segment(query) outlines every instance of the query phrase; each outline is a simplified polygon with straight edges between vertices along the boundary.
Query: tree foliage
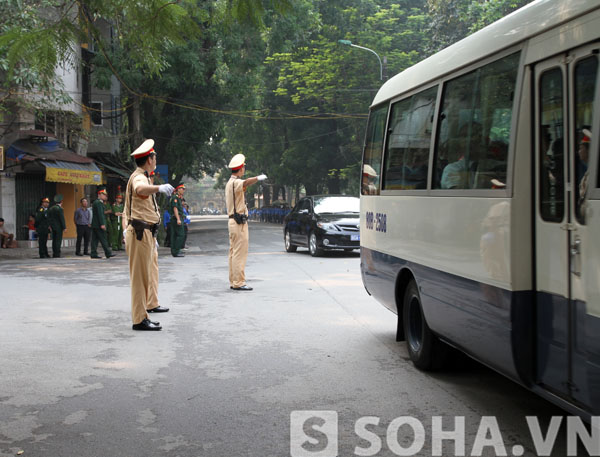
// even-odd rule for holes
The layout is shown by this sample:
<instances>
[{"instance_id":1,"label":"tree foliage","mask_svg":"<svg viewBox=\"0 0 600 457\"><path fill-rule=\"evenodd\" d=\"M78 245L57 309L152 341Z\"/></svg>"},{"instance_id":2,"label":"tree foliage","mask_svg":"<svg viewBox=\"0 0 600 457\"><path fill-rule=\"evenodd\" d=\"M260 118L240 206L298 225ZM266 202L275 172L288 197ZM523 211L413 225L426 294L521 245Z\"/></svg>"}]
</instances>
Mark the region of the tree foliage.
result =
<instances>
[{"instance_id":1,"label":"tree foliage","mask_svg":"<svg viewBox=\"0 0 600 457\"><path fill-rule=\"evenodd\" d=\"M303 188L308 192L358 192L359 165L368 108L381 83L378 58L370 52L337 43L342 39L373 50L384 60L384 74L389 77L529 2L521 0L322 0L3 0L0 10L9 20L0 25L0 66L5 72L5 80L23 87L56 87L53 77L56 66L72 59L74 43L94 41L98 50L92 62L95 86L108 88L114 75L121 81L127 118L122 157L144 137L155 137L160 163L168 163L172 182L177 183L185 176L197 177L224 167L232 155L241 152L247 155L248 173L267 172L276 198L282 190ZM112 40L102 36L96 25L104 21L114 25Z\"/></svg>"},{"instance_id":2,"label":"tree foliage","mask_svg":"<svg viewBox=\"0 0 600 457\"><path fill-rule=\"evenodd\" d=\"M237 122L228 135L237 144L241 138L251 139L244 149L255 163L267 171L272 181L280 185L303 186L308 193L354 191L358 188L358 164L361 153L362 134L370 101L380 85L380 68L376 55L338 44L339 39L348 39L361 46L375 49L387 59L387 72L395 73L415 63L422 54L423 30L426 22L425 11L419 1L376 1L372 0L332 1L313 0L300 3L292 13L301 21L311 20L309 32L297 33L297 29L292 29L293 42L278 39L283 35L278 27L288 26L289 15L270 24L267 50L266 65L263 69L260 103L269 109L268 113L293 113L275 120L272 115L252 120Z\"/></svg>"},{"instance_id":3,"label":"tree foliage","mask_svg":"<svg viewBox=\"0 0 600 457\"><path fill-rule=\"evenodd\" d=\"M531 0L430 0L426 3L416 0L305 0L297 4L289 14L268 24L267 53L259 84L251 92L257 108L267 109L264 116L253 119L230 121L227 136L233 153L246 152L252 167L267 173L276 189L282 185L304 188L308 193L339 192L357 193L363 135L369 106L380 84L378 59L371 52L337 44L340 38L374 50L387 62L384 74L391 76L522 6ZM287 113L278 117L273 113ZM301 22L303 27L295 28Z\"/></svg>"},{"instance_id":4,"label":"tree foliage","mask_svg":"<svg viewBox=\"0 0 600 457\"><path fill-rule=\"evenodd\" d=\"M490 24L523 6L531 2L533 0L427 0L428 14L430 18L428 30L430 38L429 51L436 52L448 46L474 32Z\"/></svg>"}]
</instances>

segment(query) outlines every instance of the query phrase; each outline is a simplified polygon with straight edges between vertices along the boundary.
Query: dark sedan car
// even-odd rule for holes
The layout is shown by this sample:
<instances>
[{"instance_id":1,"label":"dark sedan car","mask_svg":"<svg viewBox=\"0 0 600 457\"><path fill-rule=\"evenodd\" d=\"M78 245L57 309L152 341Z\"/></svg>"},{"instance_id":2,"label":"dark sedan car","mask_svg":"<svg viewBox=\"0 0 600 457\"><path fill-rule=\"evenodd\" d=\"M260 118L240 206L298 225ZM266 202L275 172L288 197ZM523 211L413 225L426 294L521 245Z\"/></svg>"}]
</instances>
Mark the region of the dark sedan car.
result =
<instances>
[{"instance_id":1,"label":"dark sedan car","mask_svg":"<svg viewBox=\"0 0 600 457\"><path fill-rule=\"evenodd\" d=\"M298 246L307 247L312 256L318 256L325 250L337 250L341 249L349 251L360 248L359 218L360 212L360 200L356 197L337 195L319 195L306 197L300 200L294 208L284 219L284 239L286 252L295 252Z\"/></svg>"}]
</instances>

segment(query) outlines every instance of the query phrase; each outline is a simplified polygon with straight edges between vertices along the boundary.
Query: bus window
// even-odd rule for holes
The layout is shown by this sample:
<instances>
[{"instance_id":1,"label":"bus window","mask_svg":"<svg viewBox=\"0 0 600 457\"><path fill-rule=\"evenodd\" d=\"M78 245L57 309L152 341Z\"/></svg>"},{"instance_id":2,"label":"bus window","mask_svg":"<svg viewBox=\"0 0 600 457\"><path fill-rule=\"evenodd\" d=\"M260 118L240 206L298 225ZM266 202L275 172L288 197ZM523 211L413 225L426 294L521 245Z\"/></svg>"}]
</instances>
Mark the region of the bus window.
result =
<instances>
[{"instance_id":1,"label":"bus window","mask_svg":"<svg viewBox=\"0 0 600 457\"><path fill-rule=\"evenodd\" d=\"M588 171L589 151L591 140L592 121L596 79L598 64L598 59L595 55L583 59L576 63L574 75L575 99L575 123L577 131L574 140L578 142L573 149L578 152L573 155L575 176L575 213L580 224L585 224L585 202L588 185Z\"/></svg>"},{"instance_id":2,"label":"bus window","mask_svg":"<svg viewBox=\"0 0 600 457\"><path fill-rule=\"evenodd\" d=\"M520 54L515 53L450 81L445 84L436 143L436 155L433 187L440 189L484 189L503 188L506 184L507 161L512 117L513 99Z\"/></svg>"},{"instance_id":3,"label":"bus window","mask_svg":"<svg viewBox=\"0 0 600 457\"><path fill-rule=\"evenodd\" d=\"M540 211L542 219L549 222L562 222L564 215L564 150L563 131L564 125L563 102L563 76L560 68L553 68L543 73L540 78L540 117L541 122L539 134L540 174Z\"/></svg>"},{"instance_id":4,"label":"bus window","mask_svg":"<svg viewBox=\"0 0 600 457\"><path fill-rule=\"evenodd\" d=\"M379 195L379 177L381 166L381 160L383 149L384 135L387 112L387 105L372 109L367 128L362 169L361 192L364 195Z\"/></svg>"},{"instance_id":5,"label":"bus window","mask_svg":"<svg viewBox=\"0 0 600 457\"><path fill-rule=\"evenodd\" d=\"M385 156L383 190L403 190L426 189L429 161L429 154L433 121L437 92L437 85L396 103L392 107Z\"/></svg>"}]
</instances>

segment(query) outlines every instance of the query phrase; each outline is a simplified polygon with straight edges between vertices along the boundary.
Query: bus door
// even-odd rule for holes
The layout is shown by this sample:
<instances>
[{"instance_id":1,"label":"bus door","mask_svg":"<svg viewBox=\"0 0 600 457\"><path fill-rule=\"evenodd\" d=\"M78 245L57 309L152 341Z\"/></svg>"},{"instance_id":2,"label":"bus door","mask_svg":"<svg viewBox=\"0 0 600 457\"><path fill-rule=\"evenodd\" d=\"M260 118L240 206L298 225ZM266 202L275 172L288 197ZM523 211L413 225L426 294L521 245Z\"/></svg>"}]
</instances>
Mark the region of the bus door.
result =
<instances>
[{"instance_id":1,"label":"bus door","mask_svg":"<svg viewBox=\"0 0 600 457\"><path fill-rule=\"evenodd\" d=\"M579 148L584 143L591 152L592 127L598 116L594 111L598 73L598 44L577 49L535 66L535 170L535 251L537 360L536 364L537 382L553 393L585 405L591 405L590 379L600 374L590 358L590 342L586 330L591 287L597 289L597 277L593 284L589 284L590 273L598 275L598 270L585 272L586 265L593 269L586 259L594 246L594 232L586 219L587 203L585 187L587 181L591 182L588 166L591 157Z\"/></svg>"}]
</instances>

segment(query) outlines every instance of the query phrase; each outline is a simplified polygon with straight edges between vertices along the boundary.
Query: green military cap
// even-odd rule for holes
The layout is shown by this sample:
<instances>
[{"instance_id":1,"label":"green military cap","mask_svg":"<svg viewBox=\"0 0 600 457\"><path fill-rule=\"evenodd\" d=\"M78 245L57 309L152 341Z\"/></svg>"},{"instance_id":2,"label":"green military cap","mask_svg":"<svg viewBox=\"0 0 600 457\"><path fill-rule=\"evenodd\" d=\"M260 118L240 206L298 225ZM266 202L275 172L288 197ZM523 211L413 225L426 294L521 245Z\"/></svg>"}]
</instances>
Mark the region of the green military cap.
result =
<instances>
[{"instance_id":1,"label":"green military cap","mask_svg":"<svg viewBox=\"0 0 600 457\"><path fill-rule=\"evenodd\" d=\"M58 203L62 202L63 198L63 195L61 194L56 194L54 198L54 202Z\"/></svg>"}]
</instances>

